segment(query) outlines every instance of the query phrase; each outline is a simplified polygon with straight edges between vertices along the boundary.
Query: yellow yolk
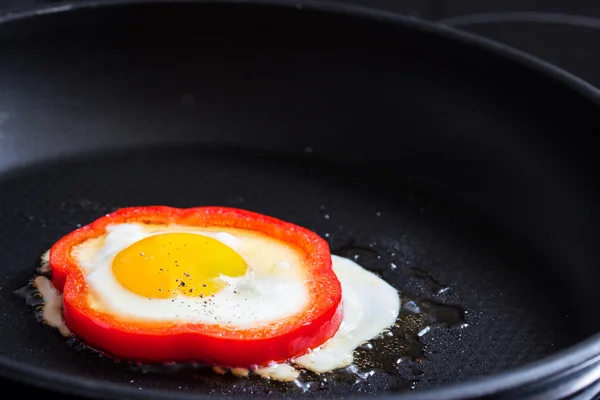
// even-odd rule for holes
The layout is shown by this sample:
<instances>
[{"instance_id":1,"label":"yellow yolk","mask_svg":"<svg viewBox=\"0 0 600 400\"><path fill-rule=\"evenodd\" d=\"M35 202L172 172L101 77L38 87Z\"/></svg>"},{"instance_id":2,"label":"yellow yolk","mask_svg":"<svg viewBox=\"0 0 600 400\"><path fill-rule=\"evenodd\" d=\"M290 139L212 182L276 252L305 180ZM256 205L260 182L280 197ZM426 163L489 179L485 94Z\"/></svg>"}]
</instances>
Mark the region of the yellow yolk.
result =
<instances>
[{"instance_id":1,"label":"yellow yolk","mask_svg":"<svg viewBox=\"0 0 600 400\"><path fill-rule=\"evenodd\" d=\"M202 297L218 292L226 283L218 277L222 275L234 277L246 274L247 265L244 259L232 249L219 241L209 237L190 233L168 233L151 236L137 242L118 253L113 261L112 268L115 277L127 290L142 296L152 298L166 298L175 297L179 294Z\"/></svg>"}]
</instances>

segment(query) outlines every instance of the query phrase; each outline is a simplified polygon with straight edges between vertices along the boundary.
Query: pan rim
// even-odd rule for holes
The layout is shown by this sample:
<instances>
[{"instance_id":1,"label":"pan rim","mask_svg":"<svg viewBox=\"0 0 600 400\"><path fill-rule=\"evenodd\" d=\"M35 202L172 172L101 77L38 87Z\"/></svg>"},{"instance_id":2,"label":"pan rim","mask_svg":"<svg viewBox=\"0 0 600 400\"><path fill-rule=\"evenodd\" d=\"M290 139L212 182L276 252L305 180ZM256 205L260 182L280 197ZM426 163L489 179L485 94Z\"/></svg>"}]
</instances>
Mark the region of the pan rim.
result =
<instances>
[{"instance_id":1,"label":"pan rim","mask_svg":"<svg viewBox=\"0 0 600 400\"><path fill-rule=\"evenodd\" d=\"M328 14L344 15L362 19L404 26L451 40L463 46L472 46L523 66L561 84L595 104L600 105L600 89L555 65L507 45L470 33L417 18L369 8L326 1L306 0L287 1L283 0L86 0L81 2L74 2L63 5L29 9L0 15L0 24L46 15L99 7L123 6L141 3L158 5L183 3L208 4L241 4L255 6L275 6L299 11L308 10ZM557 377L595 360L600 356L600 333L596 333L585 340L528 364L497 373L472 379L459 383L421 391L376 396L382 399L446 400L471 399L503 393ZM89 398L112 398L123 397L141 399L170 399L174 397L185 399L196 399L200 396L186 393L169 394L136 390L123 384L107 384L99 380L87 378L74 379L57 371L50 371L14 360L0 353L0 376L30 385ZM585 387L574 385L569 394L575 393Z\"/></svg>"}]
</instances>

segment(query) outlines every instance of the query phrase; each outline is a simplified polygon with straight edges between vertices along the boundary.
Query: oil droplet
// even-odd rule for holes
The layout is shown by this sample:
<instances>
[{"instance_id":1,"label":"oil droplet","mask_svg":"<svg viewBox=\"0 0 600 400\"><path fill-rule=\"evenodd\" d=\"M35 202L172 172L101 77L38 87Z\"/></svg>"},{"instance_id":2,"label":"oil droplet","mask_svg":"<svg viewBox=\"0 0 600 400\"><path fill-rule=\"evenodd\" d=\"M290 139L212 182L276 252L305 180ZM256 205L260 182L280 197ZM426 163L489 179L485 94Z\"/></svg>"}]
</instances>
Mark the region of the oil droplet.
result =
<instances>
[{"instance_id":1,"label":"oil droplet","mask_svg":"<svg viewBox=\"0 0 600 400\"><path fill-rule=\"evenodd\" d=\"M412 275L426 283L435 293L440 294L445 292L450 289L448 286L443 284L432 276L431 274L421 269L414 267L409 268L411 275Z\"/></svg>"},{"instance_id":2,"label":"oil droplet","mask_svg":"<svg viewBox=\"0 0 600 400\"><path fill-rule=\"evenodd\" d=\"M420 314L421 312L421 310L417 303L413 300L406 302L403 306L404 309L411 313L416 314Z\"/></svg>"},{"instance_id":3,"label":"oil droplet","mask_svg":"<svg viewBox=\"0 0 600 400\"><path fill-rule=\"evenodd\" d=\"M332 251L333 254L353 260L358 262L367 260L372 259L376 259L380 255L377 251L370 247L365 247L353 245L347 245L338 248Z\"/></svg>"}]
</instances>

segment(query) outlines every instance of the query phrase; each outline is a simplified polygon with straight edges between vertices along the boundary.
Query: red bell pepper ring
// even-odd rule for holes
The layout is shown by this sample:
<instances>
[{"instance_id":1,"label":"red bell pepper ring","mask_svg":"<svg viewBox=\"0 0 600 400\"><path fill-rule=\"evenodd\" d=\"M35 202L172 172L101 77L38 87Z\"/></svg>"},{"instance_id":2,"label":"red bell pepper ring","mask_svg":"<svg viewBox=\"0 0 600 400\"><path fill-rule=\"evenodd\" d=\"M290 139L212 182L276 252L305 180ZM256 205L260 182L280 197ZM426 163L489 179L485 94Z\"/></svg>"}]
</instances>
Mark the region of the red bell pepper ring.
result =
<instances>
[{"instance_id":1,"label":"red bell pepper ring","mask_svg":"<svg viewBox=\"0 0 600 400\"><path fill-rule=\"evenodd\" d=\"M203 207L183 209L160 206L121 208L61 238L50 250L50 262L53 283L63 294L65 323L72 332L90 346L108 353L116 358L147 362L202 362L225 367L246 367L284 361L303 354L319 346L333 336L338 329L343 316L341 284L332 270L332 261L328 244L316 234L302 227L254 212L224 207ZM120 319L106 312L93 309L88 299L88 288L84 275L71 255L73 248L89 239L103 236L109 224L133 222L164 225L173 224L203 227L227 227L257 231L295 246L305 252L306 283L310 298L304 310L290 317L255 328L237 329L217 324L170 322L143 322Z\"/></svg>"}]
</instances>

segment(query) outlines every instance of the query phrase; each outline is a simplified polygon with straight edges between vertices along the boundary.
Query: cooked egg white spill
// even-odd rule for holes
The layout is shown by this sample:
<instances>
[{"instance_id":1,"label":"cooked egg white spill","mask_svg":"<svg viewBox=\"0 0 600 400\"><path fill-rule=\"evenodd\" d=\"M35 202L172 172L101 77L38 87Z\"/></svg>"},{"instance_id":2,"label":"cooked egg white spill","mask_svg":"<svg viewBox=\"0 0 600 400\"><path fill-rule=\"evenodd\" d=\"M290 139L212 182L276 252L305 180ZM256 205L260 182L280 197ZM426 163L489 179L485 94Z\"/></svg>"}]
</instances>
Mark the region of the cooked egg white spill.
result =
<instances>
[{"instance_id":1,"label":"cooked egg white spill","mask_svg":"<svg viewBox=\"0 0 600 400\"><path fill-rule=\"evenodd\" d=\"M305 308L308 297L302 269L291 267L301 263L301 253L296 249L261 235L256 235L248 231L235 231L235 234L181 226L145 226L141 224L115 224L107 228L107 235L103 238L88 240L74 250L72 255L84 271L91 294L90 298L93 307L126 318L138 320L174 322L198 322L227 325L241 328L254 327L294 315ZM235 250L249 264L246 274L240 277L220 276L227 284L224 288L211 295L202 297L180 295L170 298L150 298L141 296L124 288L115 276L111 266L116 255L129 246L150 236L176 232L193 233L213 238Z\"/></svg>"},{"instance_id":2,"label":"cooked egg white spill","mask_svg":"<svg viewBox=\"0 0 600 400\"><path fill-rule=\"evenodd\" d=\"M306 306L307 296L302 269L293 267L302 262L301 251L265 236L246 231L229 229L228 231L178 226L147 226L133 223L108 226L106 237L89 240L73 250L73 256L83 269L90 288L93 307L129 318L157 321L189 321L226 324L238 327L252 327L290 316L300 311ZM181 295L171 298L147 298L131 292L124 288L115 277L111 268L112 262L118 253L129 246L152 235L175 232L186 232L211 237L228 246L244 258L248 266L246 273L240 277L221 276L226 286L206 299ZM400 299L397 290L381 279L351 260L333 255L332 259L334 272L342 284L344 315L340 328L330 340L320 347L285 364L275 364L254 370L260 376L283 381L291 381L299 377L299 368L321 373L351 365L353 361L353 351L361 344L372 339L396 321L400 308Z\"/></svg>"},{"instance_id":3,"label":"cooked egg white spill","mask_svg":"<svg viewBox=\"0 0 600 400\"><path fill-rule=\"evenodd\" d=\"M342 298L344 310L343 320L336 334L325 344L300 357L290 360L291 365L283 364L275 364L254 370L258 375L281 381L295 381L300 375L299 369L290 367L295 366L318 373L322 373L349 366L353 363L353 352L359 345L372 339L394 323L398 316L400 308L400 298L397 290L374 274L366 270L352 260L333 255L333 269L342 285Z\"/></svg>"},{"instance_id":4,"label":"cooked egg white spill","mask_svg":"<svg viewBox=\"0 0 600 400\"><path fill-rule=\"evenodd\" d=\"M297 358L292 362L306 369L316 372L325 372L350 365L353 361L353 352L360 344L373 338L395 322L398 316L400 308L400 298L397 290L374 274L366 270L356 263L348 259L336 255L332 256L334 272L342 284L342 297L344 313L343 319L339 329L329 341L319 348L303 356Z\"/></svg>"}]
</instances>

